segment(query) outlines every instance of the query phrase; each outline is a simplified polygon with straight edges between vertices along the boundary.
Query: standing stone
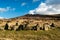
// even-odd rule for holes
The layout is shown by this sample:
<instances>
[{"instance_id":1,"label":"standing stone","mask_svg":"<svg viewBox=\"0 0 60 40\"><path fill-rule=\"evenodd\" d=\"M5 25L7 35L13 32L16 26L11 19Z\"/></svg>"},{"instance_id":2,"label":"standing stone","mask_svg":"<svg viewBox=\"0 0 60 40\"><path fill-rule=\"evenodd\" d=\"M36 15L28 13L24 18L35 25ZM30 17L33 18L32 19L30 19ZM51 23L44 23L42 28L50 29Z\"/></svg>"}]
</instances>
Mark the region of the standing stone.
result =
<instances>
[{"instance_id":1,"label":"standing stone","mask_svg":"<svg viewBox=\"0 0 60 40\"><path fill-rule=\"evenodd\" d=\"M19 26L16 30L16 31L23 30L24 30L24 29L23 25L19 25Z\"/></svg>"},{"instance_id":2,"label":"standing stone","mask_svg":"<svg viewBox=\"0 0 60 40\"><path fill-rule=\"evenodd\" d=\"M16 23L16 26L18 26L18 20Z\"/></svg>"},{"instance_id":3,"label":"standing stone","mask_svg":"<svg viewBox=\"0 0 60 40\"><path fill-rule=\"evenodd\" d=\"M54 23L53 23L49 26L54 27L55 27Z\"/></svg>"},{"instance_id":4,"label":"standing stone","mask_svg":"<svg viewBox=\"0 0 60 40\"><path fill-rule=\"evenodd\" d=\"M6 22L4 30L8 30L8 26L9 27L7 23Z\"/></svg>"},{"instance_id":5,"label":"standing stone","mask_svg":"<svg viewBox=\"0 0 60 40\"><path fill-rule=\"evenodd\" d=\"M39 24L37 24L37 31L41 30L40 29Z\"/></svg>"},{"instance_id":6,"label":"standing stone","mask_svg":"<svg viewBox=\"0 0 60 40\"><path fill-rule=\"evenodd\" d=\"M35 27L34 25L31 30L36 30L36 31L40 29L38 25L38 23Z\"/></svg>"},{"instance_id":7,"label":"standing stone","mask_svg":"<svg viewBox=\"0 0 60 40\"><path fill-rule=\"evenodd\" d=\"M10 28L11 31L14 30L14 26L10 27L11 29Z\"/></svg>"},{"instance_id":8,"label":"standing stone","mask_svg":"<svg viewBox=\"0 0 60 40\"><path fill-rule=\"evenodd\" d=\"M50 29L50 25L48 23L44 23L46 24L43 24L43 30L49 30Z\"/></svg>"}]
</instances>

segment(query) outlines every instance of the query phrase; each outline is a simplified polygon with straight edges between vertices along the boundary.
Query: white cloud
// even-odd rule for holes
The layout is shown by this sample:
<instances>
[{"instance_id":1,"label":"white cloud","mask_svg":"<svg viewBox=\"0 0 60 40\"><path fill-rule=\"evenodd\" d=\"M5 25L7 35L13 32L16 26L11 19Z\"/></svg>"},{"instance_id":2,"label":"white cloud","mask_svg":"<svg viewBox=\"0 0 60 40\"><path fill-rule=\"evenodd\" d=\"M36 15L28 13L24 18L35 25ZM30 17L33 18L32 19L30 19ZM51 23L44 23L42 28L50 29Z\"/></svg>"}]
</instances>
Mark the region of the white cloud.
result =
<instances>
[{"instance_id":1,"label":"white cloud","mask_svg":"<svg viewBox=\"0 0 60 40\"><path fill-rule=\"evenodd\" d=\"M0 19L4 19L4 17L0 17Z\"/></svg>"},{"instance_id":2,"label":"white cloud","mask_svg":"<svg viewBox=\"0 0 60 40\"><path fill-rule=\"evenodd\" d=\"M11 11L14 11L15 9L16 8L7 7L5 8L0 8L0 13Z\"/></svg>"},{"instance_id":3,"label":"white cloud","mask_svg":"<svg viewBox=\"0 0 60 40\"><path fill-rule=\"evenodd\" d=\"M29 14L34 14L34 11L36 10L31 10L30 9Z\"/></svg>"},{"instance_id":4,"label":"white cloud","mask_svg":"<svg viewBox=\"0 0 60 40\"><path fill-rule=\"evenodd\" d=\"M25 6L26 4L24 1L21 5L21 6Z\"/></svg>"},{"instance_id":5,"label":"white cloud","mask_svg":"<svg viewBox=\"0 0 60 40\"><path fill-rule=\"evenodd\" d=\"M33 2L36 2L41 0L33 0Z\"/></svg>"},{"instance_id":6,"label":"white cloud","mask_svg":"<svg viewBox=\"0 0 60 40\"><path fill-rule=\"evenodd\" d=\"M60 9L60 0L47 0L46 3L48 5L52 5L53 8Z\"/></svg>"},{"instance_id":7,"label":"white cloud","mask_svg":"<svg viewBox=\"0 0 60 40\"><path fill-rule=\"evenodd\" d=\"M47 0L46 3L41 3L38 7L33 10L31 10L30 9L29 14L38 14L49 15L56 14L60 14L60 2L59 0L55 1L56 0ZM59 3L57 3L58 1ZM54 2L54 3L53 4L53 2ZM56 2L56 3L55 4L55 2ZM56 4L57 4L57 5L56 6Z\"/></svg>"}]
</instances>

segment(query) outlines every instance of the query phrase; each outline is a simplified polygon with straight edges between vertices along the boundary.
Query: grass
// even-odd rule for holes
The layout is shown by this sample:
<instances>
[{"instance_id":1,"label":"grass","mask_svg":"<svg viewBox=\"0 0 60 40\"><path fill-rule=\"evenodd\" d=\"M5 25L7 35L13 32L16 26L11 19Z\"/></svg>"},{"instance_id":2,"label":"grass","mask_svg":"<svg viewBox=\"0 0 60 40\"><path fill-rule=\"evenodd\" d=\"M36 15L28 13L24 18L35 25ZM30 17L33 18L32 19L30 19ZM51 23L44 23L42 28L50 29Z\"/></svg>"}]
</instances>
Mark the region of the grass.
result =
<instances>
[{"instance_id":1,"label":"grass","mask_svg":"<svg viewBox=\"0 0 60 40\"><path fill-rule=\"evenodd\" d=\"M30 31L32 30L24 31L1 31L0 29L0 39L2 40L4 38L7 40L7 39L14 40L60 40L60 28L56 28L51 30L45 31L42 30L38 31Z\"/></svg>"}]
</instances>

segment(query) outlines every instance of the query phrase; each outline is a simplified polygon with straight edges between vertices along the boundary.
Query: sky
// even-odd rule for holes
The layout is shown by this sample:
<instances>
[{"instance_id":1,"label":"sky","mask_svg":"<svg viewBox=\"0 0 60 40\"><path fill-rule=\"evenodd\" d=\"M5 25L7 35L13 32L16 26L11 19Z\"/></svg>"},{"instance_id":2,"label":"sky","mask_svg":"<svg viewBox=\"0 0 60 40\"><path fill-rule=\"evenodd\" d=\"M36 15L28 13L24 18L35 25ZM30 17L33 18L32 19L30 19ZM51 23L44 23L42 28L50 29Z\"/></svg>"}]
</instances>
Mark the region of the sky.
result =
<instances>
[{"instance_id":1,"label":"sky","mask_svg":"<svg viewBox=\"0 0 60 40\"><path fill-rule=\"evenodd\" d=\"M47 15L60 14L60 0L0 0L0 18L12 18L20 16L27 14L38 14Z\"/></svg>"}]
</instances>

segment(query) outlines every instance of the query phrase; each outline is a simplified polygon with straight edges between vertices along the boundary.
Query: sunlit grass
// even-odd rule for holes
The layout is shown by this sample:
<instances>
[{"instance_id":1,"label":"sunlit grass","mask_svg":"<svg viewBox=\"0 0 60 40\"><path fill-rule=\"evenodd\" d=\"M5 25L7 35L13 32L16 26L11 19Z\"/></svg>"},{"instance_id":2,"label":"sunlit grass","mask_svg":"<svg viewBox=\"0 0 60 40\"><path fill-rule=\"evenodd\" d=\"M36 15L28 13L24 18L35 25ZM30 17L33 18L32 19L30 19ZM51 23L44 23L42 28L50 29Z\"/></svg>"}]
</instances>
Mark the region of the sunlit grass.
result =
<instances>
[{"instance_id":1,"label":"sunlit grass","mask_svg":"<svg viewBox=\"0 0 60 40\"><path fill-rule=\"evenodd\" d=\"M13 40L60 40L60 29L58 28L54 28L56 29L53 29L46 31L41 30L37 31L30 31L32 30L25 31L27 30L23 31L22 30L20 31L11 31L7 30L9 31L4 31L0 30L0 38L9 38Z\"/></svg>"}]
</instances>

